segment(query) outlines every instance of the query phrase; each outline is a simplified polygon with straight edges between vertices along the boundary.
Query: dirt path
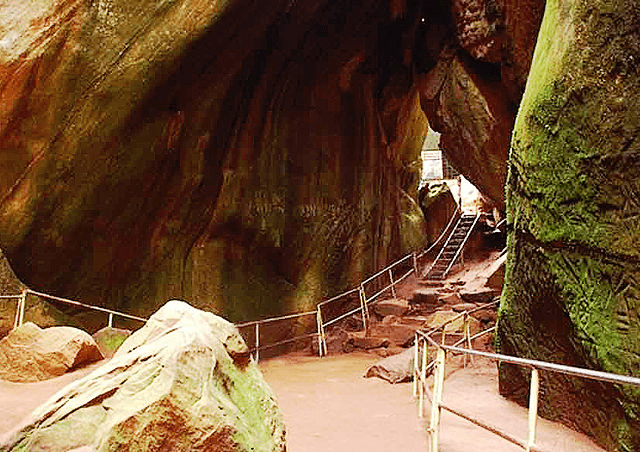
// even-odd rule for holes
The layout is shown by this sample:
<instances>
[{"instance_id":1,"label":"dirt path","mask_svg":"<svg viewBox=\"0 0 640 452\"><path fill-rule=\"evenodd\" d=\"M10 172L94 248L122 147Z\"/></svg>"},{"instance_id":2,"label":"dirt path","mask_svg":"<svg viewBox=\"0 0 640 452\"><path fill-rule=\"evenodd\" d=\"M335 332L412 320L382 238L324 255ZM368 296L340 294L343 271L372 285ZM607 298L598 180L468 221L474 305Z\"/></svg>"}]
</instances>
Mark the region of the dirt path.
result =
<instances>
[{"instance_id":1,"label":"dirt path","mask_svg":"<svg viewBox=\"0 0 640 452\"><path fill-rule=\"evenodd\" d=\"M411 395L411 384L391 385L376 378L366 379L361 376L376 357L365 354L351 354L323 358L292 356L274 359L261 363L265 378L277 393L288 430L288 448L290 452L362 451L373 452L384 451L427 452L426 420L418 421L416 405ZM453 373L445 383L444 401L494 425L499 425L510 433L524 439L527 433L527 410L500 397L497 392L497 371L495 365L478 359L473 366ZM492 451L497 452L522 451L518 447L451 414L442 412L440 452ZM548 451L585 452L603 451L586 437L558 424L538 419L538 443Z\"/></svg>"},{"instance_id":2,"label":"dirt path","mask_svg":"<svg viewBox=\"0 0 640 452\"><path fill-rule=\"evenodd\" d=\"M377 378L366 379L361 376L371 363L376 361L377 357L367 354L352 353L348 355L330 356L322 359L308 356L290 356L268 360L260 364L266 379L278 395L280 405L287 427L287 452L318 452L337 451L360 452L427 451L427 443L411 397L411 385L391 385Z\"/></svg>"},{"instance_id":3,"label":"dirt path","mask_svg":"<svg viewBox=\"0 0 640 452\"><path fill-rule=\"evenodd\" d=\"M361 377L369 365L377 360L376 356L363 353L331 356L320 359L314 356L291 355L261 362L260 366L267 380L277 393L287 427L288 452L324 452L329 451L366 452L427 452L426 420L418 420L416 405L411 394L411 384L392 385L376 378L366 379ZM497 425L522 438L526 436L526 409L504 399L497 394L497 372L494 364L476 361L473 366L453 373L446 381L444 397L447 403ZM65 385L89 372L94 366L41 383L18 384L0 381L0 435L17 425L26 415ZM477 451L506 452L522 450L507 442L444 411L441 426L441 452L460 452ZM539 419L538 444L552 452L602 452L588 438L561 425Z\"/></svg>"},{"instance_id":4,"label":"dirt path","mask_svg":"<svg viewBox=\"0 0 640 452\"><path fill-rule=\"evenodd\" d=\"M76 371L45 381L33 383L16 383L0 380L0 435L16 426L25 417L59 390L68 384L84 376L103 363L103 361L99 361Z\"/></svg>"}]
</instances>

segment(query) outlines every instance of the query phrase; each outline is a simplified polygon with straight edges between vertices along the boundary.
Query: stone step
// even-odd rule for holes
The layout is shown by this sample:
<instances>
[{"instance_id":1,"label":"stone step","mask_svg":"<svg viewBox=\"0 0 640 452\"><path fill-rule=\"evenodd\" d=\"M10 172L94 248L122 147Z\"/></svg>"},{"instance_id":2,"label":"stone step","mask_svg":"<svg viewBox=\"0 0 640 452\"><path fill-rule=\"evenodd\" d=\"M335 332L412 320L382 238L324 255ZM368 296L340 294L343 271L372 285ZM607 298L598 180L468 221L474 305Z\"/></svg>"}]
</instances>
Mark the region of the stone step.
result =
<instances>
[{"instance_id":1,"label":"stone step","mask_svg":"<svg viewBox=\"0 0 640 452\"><path fill-rule=\"evenodd\" d=\"M408 313L410 309L410 306L408 301L404 299L397 299L391 299L381 300L377 302L372 305L372 310L378 315L383 318L391 315L398 316L402 316Z\"/></svg>"},{"instance_id":2,"label":"stone step","mask_svg":"<svg viewBox=\"0 0 640 452\"><path fill-rule=\"evenodd\" d=\"M492 301L496 296L500 295L500 290L493 289L489 288L484 288L477 290L473 291L469 291L461 290L460 295L463 301L473 303L487 303Z\"/></svg>"},{"instance_id":3,"label":"stone step","mask_svg":"<svg viewBox=\"0 0 640 452\"><path fill-rule=\"evenodd\" d=\"M444 283L425 279L422 279L418 282L422 285L427 287L438 288L444 287Z\"/></svg>"}]
</instances>

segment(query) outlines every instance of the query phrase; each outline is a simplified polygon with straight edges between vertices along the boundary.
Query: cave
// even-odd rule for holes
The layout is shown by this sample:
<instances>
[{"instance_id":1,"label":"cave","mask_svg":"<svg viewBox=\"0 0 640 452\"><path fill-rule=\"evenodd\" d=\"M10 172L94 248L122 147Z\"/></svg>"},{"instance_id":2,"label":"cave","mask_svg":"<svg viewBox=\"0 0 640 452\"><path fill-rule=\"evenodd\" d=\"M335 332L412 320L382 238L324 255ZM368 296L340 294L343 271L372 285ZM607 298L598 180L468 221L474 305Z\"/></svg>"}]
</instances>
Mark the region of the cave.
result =
<instances>
[{"instance_id":1,"label":"cave","mask_svg":"<svg viewBox=\"0 0 640 452\"><path fill-rule=\"evenodd\" d=\"M628 374L640 373L639 231L638 62L640 58L639 7L631 1L455 0L285 0L209 2L198 0L100 0L91 2L51 0L34 5L15 0L0 6L0 146L0 246L20 279L35 289L141 315L152 313L169 298L184 299L236 321L310 309L321 299L343 291L398 257L427 245L424 221L417 200L420 151L428 126L441 133L440 146L453 166L507 215L509 256L500 314L498 347L505 353ZM594 435L601 444L626 450L640 449L640 400L637 391L543 378L543 413ZM506 367L500 369L502 392L521 401L528 376Z\"/></svg>"}]
</instances>

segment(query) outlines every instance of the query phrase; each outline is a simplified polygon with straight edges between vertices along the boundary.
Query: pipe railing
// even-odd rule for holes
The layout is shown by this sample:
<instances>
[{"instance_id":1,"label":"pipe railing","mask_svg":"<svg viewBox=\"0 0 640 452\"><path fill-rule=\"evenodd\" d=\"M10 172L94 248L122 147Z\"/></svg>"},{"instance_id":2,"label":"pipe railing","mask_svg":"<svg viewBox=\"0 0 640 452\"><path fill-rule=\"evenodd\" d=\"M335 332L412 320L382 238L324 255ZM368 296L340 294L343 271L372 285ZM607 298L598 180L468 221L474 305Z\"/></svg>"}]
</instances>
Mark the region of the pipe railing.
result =
<instances>
[{"instance_id":1,"label":"pipe railing","mask_svg":"<svg viewBox=\"0 0 640 452\"><path fill-rule=\"evenodd\" d=\"M462 220L462 215L460 215L457 221L455 226L451 231L449 234L444 246L442 247L434 260L431 265L425 273L426 274L427 274L431 271L435 264L444 252L446 245L451 239L455 233L456 230L458 225Z\"/></svg>"},{"instance_id":2,"label":"pipe railing","mask_svg":"<svg viewBox=\"0 0 640 452\"><path fill-rule=\"evenodd\" d=\"M631 385L640 387L640 378L583 368L475 350L470 347L474 339L495 330L495 326L471 336L465 331L465 338L452 345L440 344L430 337L439 331L432 329L428 331L416 331L415 342L413 395L419 398L418 416L424 417L424 400L425 396L431 401L431 414L428 432L429 436L430 452L438 452L441 410L447 411L501 437L527 451L545 452L545 450L536 444L536 429L538 414L538 404L540 385L540 371L552 372L609 383ZM531 373L528 412L528 431L526 440L518 438L498 427L476 418L443 402L446 356L447 352L465 355L482 357L531 369ZM433 368L433 388L430 395L427 387L427 373ZM428 364L428 346L436 347L436 358ZM459 347L462 343L467 344L468 348Z\"/></svg>"},{"instance_id":3,"label":"pipe railing","mask_svg":"<svg viewBox=\"0 0 640 452\"><path fill-rule=\"evenodd\" d=\"M115 316L142 322L147 322L146 318L141 317L102 307L82 303L77 301L40 292L29 289L24 289L20 295L1 295L0 299L17 299L16 313L13 327L14 329L22 325L24 322L27 298L28 295L33 295L42 298L51 300L65 304L81 307L92 310L102 312L108 314L107 323L107 327L112 327Z\"/></svg>"},{"instance_id":4,"label":"pipe railing","mask_svg":"<svg viewBox=\"0 0 640 452\"><path fill-rule=\"evenodd\" d=\"M464 239L453 258L450 262L447 268L443 274L442 273L442 278L445 278L457 260L460 256L475 227L478 222L480 215L481 214L477 213L473 223L467 232Z\"/></svg>"},{"instance_id":5,"label":"pipe railing","mask_svg":"<svg viewBox=\"0 0 640 452\"><path fill-rule=\"evenodd\" d=\"M319 356L326 356L327 350L325 328L360 311L365 332L369 322L368 306L377 300L380 295L390 290L394 299L396 295L396 286L403 281L413 273L418 274L418 260L435 248L459 215L457 210L451 217L447 226L433 244L428 248L420 253L414 252L403 257L362 281L359 286L332 297L317 304L315 311L295 313L236 324L238 328L254 327L254 345L252 349L256 361L259 361L259 351L299 340L304 340L315 336L318 340L318 350ZM297 336L271 344L261 344L261 335L260 326L268 323L287 320L313 315L316 314L316 332ZM20 295L1 295L0 299L18 299L14 328L20 326L24 321L26 298L29 293L33 295L67 304L107 313L108 317L107 325L112 328L114 316L145 322L146 318L140 317L101 307L87 304L61 297L54 296L26 288ZM354 294L358 292L359 306L327 321L323 319L322 309L329 304ZM365 286L386 273L389 278L389 283L373 295L367 298ZM412 260L412 267L399 278L395 279L393 275L393 268Z\"/></svg>"}]
</instances>

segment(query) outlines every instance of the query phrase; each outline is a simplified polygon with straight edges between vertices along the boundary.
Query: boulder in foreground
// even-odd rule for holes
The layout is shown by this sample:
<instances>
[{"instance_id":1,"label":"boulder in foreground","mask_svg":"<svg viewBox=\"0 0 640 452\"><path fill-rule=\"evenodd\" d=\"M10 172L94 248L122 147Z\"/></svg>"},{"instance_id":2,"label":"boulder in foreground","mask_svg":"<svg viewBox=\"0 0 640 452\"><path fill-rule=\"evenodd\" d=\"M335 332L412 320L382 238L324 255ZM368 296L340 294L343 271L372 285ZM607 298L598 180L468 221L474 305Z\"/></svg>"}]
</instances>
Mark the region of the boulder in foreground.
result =
<instances>
[{"instance_id":1,"label":"boulder in foreground","mask_svg":"<svg viewBox=\"0 0 640 452\"><path fill-rule=\"evenodd\" d=\"M14 330L6 337L0 341L0 379L15 382L32 382L46 380L63 374L73 368L99 360L103 357L95 342L90 335L83 331L72 327L53 327L42 329L31 322L27 322Z\"/></svg>"},{"instance_id":2,"label":"boulder in foreground","mask_svg":"<svg viewBox=\"0 0 640 452\"><path fill-rule=\"evenodd\" d=\"M144 327L133 334L121 346L113 359L90 374L66 387L32 413L23 425L0 439L0 450L63 451L76 449L100 451L114 450L125 451L256 451L269 452L285 451L285 430L272 390L268 387L255 363L250 360L248 350L234 325L212 314L195 309L183 302L174 300L169 302L153 315Z\"/></svg>"}]
</instances>

